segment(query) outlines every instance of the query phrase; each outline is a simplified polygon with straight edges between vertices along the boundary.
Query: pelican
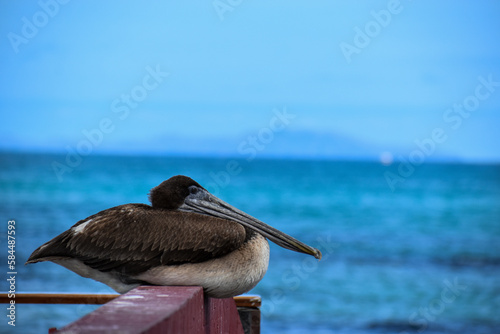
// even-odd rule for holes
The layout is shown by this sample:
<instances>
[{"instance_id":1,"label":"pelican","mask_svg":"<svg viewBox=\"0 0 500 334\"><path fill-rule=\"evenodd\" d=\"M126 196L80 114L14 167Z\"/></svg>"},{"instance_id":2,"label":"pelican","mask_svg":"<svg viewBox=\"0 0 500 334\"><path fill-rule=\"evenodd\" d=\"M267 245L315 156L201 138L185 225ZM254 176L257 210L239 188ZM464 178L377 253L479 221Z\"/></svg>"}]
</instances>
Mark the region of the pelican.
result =
<instances>
[{"instance_id":1,"label":"pelican","mask_svg":"<svg viewBox=\"0 0 500 334\"><path fill-rule=\"evenodd\" d=\"M261 280L267 270L270 250L266 238L284 248L321 258L321 252L235 208L216 197L189 177L179 175L170 178L152 189L149 194L151 205L141 204L126 204L107 209L79 221L69 229L37 248L25 264L47 261L51 261L87 278L91 278L107 285L119 293L124 293L140 285L177 285L202 286L209 297L226 298L247 292Z\"/></svg>"}]
</instances>

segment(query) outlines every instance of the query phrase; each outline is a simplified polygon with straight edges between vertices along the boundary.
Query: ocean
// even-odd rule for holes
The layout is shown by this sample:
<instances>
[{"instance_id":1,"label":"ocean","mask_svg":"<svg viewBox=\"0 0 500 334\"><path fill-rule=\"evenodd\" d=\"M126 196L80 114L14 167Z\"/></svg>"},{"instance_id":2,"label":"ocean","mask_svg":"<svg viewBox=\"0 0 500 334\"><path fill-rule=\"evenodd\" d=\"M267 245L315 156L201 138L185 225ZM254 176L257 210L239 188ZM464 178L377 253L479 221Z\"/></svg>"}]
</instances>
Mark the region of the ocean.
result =
<instances>
[{"instance_id":1,"label":"ocean","mask_svg":"<svg viewBox=\"0 0 500 334\"><path fill-rule=\"evenodd\" d=\"M70 227L79 220L106 208L127 203L147 203L148 190L174 175L181 174L190 176L218 197L263 221L321 250L324 258L319 262L312 257L286 250L271 243L271 258L267 275L250 293L262 296L262 333L498 333L500 326L500 165L484 165L441 163L424 163L402 173L405 166L396 163L386 166L376 162L275 159L236 159L221 157L111 156L90 155L78 158L61 155L0 153L0 218L0 260L3 278L0 284L2 292L9 291L7 234L9 221L15 220L16 242L16 292L65 292L114 293L111 289L98 282L83 278L55 264L41 263L25 266L24 262L34 249ZM46 333L49 327L61 327L98 307L85 305L17 305L15 327L9 325L5 304L0 322L0 333Z\"/></svg>"}]
</instances>

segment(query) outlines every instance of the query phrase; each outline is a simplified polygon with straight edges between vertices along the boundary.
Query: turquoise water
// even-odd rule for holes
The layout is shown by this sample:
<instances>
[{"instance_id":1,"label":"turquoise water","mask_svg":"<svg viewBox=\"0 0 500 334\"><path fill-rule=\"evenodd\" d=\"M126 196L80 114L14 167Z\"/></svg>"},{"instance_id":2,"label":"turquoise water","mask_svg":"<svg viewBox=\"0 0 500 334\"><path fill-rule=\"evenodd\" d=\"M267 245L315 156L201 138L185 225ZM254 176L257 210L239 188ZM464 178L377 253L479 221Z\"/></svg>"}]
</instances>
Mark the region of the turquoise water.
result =
<instances>
[{"instance_id":1,"label":"turquoise water","mask_svg":"<svg viewBox=\"0 0 500 334\"><path fill-rule=\"evenodd\" d=\"M227 158L106 157L93 155L84 158L58 177L51 166L55 162L66 164L64 155L0 154L0 216L2 220L0 258L3 275L7 272L7 220L16 220L17 292L86 292L109 293L114 291L101 284L81 277L55 264L46 263L24 266L24 262L35 248L68 228L79 220L106 208L126 203L146 203L148 190L173 175L182 174L190 176L225 201L321 250L324 256L320 263L311 257L289 251L272 244L270 266L266 276L251 293L262 295L262 333L497 333L500 321L500 165L422 164L392 191L383 173L396 170L396 166L385 166L372 162L303 161L287 160L232 160ZM0 326L1 333L46 333L49 327L61 327L92 310L94 306L16 305L16 328L7 325L4 309ZM1 279L0 289L7 291L7 279Z\"/></svg>"}]
</instances>

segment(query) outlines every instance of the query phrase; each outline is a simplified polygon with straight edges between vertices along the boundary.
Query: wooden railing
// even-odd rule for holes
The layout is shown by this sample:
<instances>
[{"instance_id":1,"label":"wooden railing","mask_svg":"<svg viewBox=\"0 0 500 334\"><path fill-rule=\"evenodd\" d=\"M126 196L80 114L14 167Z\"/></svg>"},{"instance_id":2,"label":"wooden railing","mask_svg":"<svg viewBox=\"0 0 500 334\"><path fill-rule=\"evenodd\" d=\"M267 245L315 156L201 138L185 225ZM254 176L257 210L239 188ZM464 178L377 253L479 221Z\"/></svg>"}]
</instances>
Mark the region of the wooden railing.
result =
<instances>
[{"instance_id":1,"label":"wooden railing","mask_svg":"<svg viewBox=\"0 0 500 334\"><path fill-rule=\"evenodd\" d=\"M16 294L15 303L48 304L105 304L74 322L60 329L51 329L50 333L142 333L146 334L165 333L213 334L217 333L260 334L260 308L261 299L257 296L241 296L223 299L217 299L204 296L202 287L188 286L141 286L122 295L106 294ZM0 303L10 303L7 294L0 294Z\"/></svg>"}]
</instances>

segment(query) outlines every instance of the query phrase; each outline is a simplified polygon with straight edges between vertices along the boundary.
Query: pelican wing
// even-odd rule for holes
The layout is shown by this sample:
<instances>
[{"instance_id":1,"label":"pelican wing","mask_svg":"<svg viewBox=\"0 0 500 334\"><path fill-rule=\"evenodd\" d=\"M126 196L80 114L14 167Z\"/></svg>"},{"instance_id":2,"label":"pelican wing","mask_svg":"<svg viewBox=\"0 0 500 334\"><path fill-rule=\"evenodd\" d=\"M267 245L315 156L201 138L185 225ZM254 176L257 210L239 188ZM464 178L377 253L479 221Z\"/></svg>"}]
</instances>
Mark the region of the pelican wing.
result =
<instances>
[{"instance_id":1,"label":"pelican wing","mask_svg":"<svg viewBox=\"0 0 500 334\"><path fill-rule=\"evenodd\" d=\"M107 209L78 222L71 228L38 248L28 259L27 263L66 258L76 258L92 268L102 271L115 271L129 275L137 274L155 266L202 262L214 258L222 256L238 248L244 243L246 236L245 228L234 222L205 215L167 210L159 210L143 204L128 204Z\"/></svg>"}]
</instances>

